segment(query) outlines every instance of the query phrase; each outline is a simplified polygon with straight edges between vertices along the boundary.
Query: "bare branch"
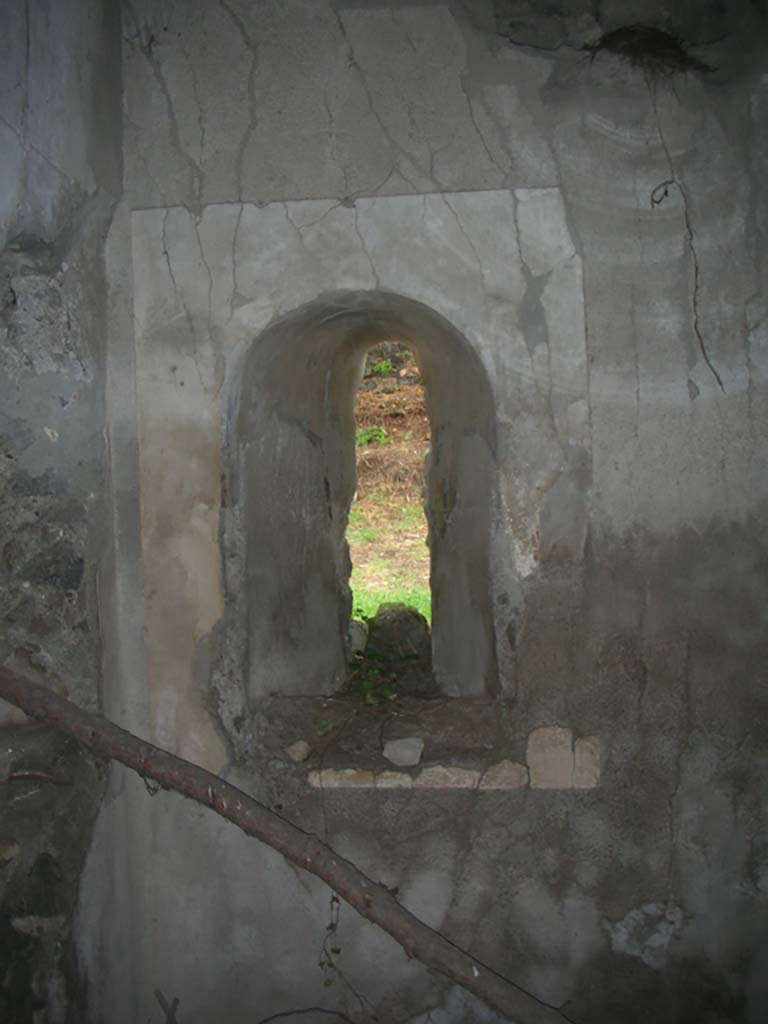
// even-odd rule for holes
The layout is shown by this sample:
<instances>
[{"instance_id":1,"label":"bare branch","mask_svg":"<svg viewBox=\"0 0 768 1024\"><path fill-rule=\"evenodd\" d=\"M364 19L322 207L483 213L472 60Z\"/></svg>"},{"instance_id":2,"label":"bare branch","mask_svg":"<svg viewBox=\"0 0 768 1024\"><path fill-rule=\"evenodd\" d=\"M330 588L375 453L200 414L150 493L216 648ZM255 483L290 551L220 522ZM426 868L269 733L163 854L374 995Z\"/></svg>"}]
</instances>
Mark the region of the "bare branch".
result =
<instances>
[{"instance_id":1,"label":"bare branch","mask_svg":"<svg viewBox=\"0 0 768 1024\"><path fill-rule=\"evenodd\" d=\"M408 912L384 886L375 882L313 835L305 832L216 775L164 751L122 729L102 717L83 710L61 696L6 668L0 668L0 697L20 708L29 716L49 724L79 741L99 759L118 761L160 787L174 791L209 808L238 827L247 835L256 837L284 855L291 862L320 878L362 916L381 927L401 945L407 954L461 986L518 1024L562 1024L568 1018L493 970Z\"/></svg>"}]
</instances>

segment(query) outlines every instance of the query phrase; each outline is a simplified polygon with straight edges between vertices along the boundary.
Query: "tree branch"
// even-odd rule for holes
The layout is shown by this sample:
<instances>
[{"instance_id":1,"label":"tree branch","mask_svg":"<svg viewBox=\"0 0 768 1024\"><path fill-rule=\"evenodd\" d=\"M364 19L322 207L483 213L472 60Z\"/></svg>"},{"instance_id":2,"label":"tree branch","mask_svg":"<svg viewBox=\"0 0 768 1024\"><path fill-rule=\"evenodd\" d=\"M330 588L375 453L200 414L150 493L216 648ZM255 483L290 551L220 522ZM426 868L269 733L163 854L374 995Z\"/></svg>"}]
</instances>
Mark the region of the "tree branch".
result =
<instances>
[{"instance_id":1,"label":"tree branch","mask_svg":"<svg viewBox=\"0 0 768 1024\"><path fill-rule=\"evenodd\" d=\"M143 741L98 715L84 711L70 701L6 668L0 668L0 696L31 716L58 729L77 740L100 760L116 760L144 777L214 810L248 835L260 839L300 867L320 878L362 916L378 925L400 944L407 954L450 979L517 1024L562 1024L567 1018L482 963L408 912L384 886L375 882L313 835L305 832L216 775Z\"/></svg>"}]
</instances>

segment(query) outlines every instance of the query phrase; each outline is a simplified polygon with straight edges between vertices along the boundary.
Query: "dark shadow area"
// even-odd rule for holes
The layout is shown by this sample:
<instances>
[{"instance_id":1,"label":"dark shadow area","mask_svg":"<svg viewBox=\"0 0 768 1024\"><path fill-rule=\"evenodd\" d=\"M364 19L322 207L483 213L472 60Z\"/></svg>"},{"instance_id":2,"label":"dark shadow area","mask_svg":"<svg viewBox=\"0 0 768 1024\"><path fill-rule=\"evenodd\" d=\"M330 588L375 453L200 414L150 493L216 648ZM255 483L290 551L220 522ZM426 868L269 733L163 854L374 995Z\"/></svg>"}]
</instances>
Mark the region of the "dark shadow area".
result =
<instances>
[{"instance_id":1,"label":"dark shadow area","mask_svg":"<svg viewBox=\"0 0 768 1024\"><path fill-rule=\"evenodd\" d=\"M432 670L431 634L427 620L418 610L405 604L392 602L381 604L375 615L364 623L353 622L350 630L351 648L349 691L360 695L367 704L375 704L405 696L425 698L440 696L440 692Z\"/></svg>"}]
</instances>

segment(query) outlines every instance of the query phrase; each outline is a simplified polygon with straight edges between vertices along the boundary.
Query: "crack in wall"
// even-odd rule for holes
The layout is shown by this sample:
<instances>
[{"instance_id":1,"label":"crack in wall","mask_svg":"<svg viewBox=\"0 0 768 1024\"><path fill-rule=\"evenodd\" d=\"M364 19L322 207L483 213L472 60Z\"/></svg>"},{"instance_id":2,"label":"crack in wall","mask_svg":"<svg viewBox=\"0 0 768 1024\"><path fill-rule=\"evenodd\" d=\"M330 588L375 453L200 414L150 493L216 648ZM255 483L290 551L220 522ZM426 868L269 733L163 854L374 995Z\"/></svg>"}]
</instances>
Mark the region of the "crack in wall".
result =
<instances>
[{"instance_id":1,"label":"crack in wall","mask_svg":"<svg viewBox=\"0 0 768 1024\"><path fill-rule=\"evenodd\" d=\"M51 169L69 183L74 183L75 179L61 168L26 137L26 131L24 125L21 129L17 128L0 113L0 124L3 124L17 139L24 150L34 153L38 157Z\"/></svg>"},{"instance_id":2,"label":"crack in wall","mask_svg":"<svg viewBox=\"0 0 768 1024\"><path fill-rule=\"evenodd\" d=\"M289 225L294 236L297 240L300 247L305 254L311 258L311 254L307 249L303 236L299 227L291 216L288 205L288 202L283 202L279 205L282 207L286 221Z\"/></svg>"},{"instance_id":3,"label":"crack in wall","mask_svg":"<svg viewBox=\"0 0 768 1024\"><path fill-rule=\"evenodd\" d=\"M195 62L190 57L186 50L184 50L184 56L189 69L192 86L192 91L195 104L197 111L197 117L199 136L200 164L204 161L204 157L206 133L206 121L203 112L203 108L200 95L197 75L195 69Z\"/></svg>"},{"instance_id":4,"label":"crack in wall","mask_svg":"<svg viewBox=\"0 0 768 1024\"><path fill-rule=\"evenodd\" d=\"M640 412L641 403L640 394L640 355L636 309L635 284L633 280L629 285L630 295L630 302L629 311L633 350L633 366L635 378L635 420L633 433L635 441L639 442ZM641 262L644 261L645 253L644 238L638 222L636 234L636 239L641 255ZM641 207L637 178L637 168L633 166L633 190L638 211Z\"/></svg>"},{"instance_id":5,"label":"crack in wall","mask_svg":"<svg viewBox=\"0 0 768 1024\"><path fill-rule=\"evenodd\" d=\"M484 297L487 301L487 295L485 287L485 280L482 263L478 250L474 243L465 229L457 212L445 193L441 193L441 197L446 207L451 214L461 234L467 243L473 255Z\"/></svg>"},{"instance_id":6,"label":"crack in wall","mask_svg":"<svg viewBox=\"0 0 768 1024\"><path fill-rule=\"evenodd\" d=\"M136 153L142 165L145 174L161 198L163 208L167 208L174 204L170 202L162 183L151 170L146 153L142 147L136 147ZM133 130L135 138L139 138L141 131L140 127L124 110L123 115L123 125L129 127Z\"/></svg>"},{"instance_id":7,"label":"crack in wall","mask_svg":"<svg viewBox=\"0 0 768 1024\"><path fill-rule=\"evenodd\" d=\"M204 382L200 366L198 341L193 316L181 294L172 266L171 256L167 239L167 222L171 211L166 209L162 224L162 251L172 285L176 303L180 308L187 322L193 345L193 361L202 393L206 393L207 389Z\"/></svg>"},{"instance_id":8,"label":"crack in wall","mask_svg":"<svg viewBox=\"0 0 768 1024\"><path fill-rule=\"evenodd\" d=\"M168 117L168 129L174 147L190 173L193 198L191 208L197 219L201 216L203 203L204 176L200 166L186 150L182 144L173 101L159 61L153 54L154 35L139 26L136 13L130 0L126 0L125 5L126 10L133 23L137 39L141 41L139 47L149 65L165 104Z\"/></svg>"},{"instance_id":9,"label":"crack in wall","mask_svg":"<svg viewBox=\"0 0 768 1024\"><path fill-rule=\"evenodd\" d=\"M353 203L353 222L355 232L359 240L364 254L368 260L376 289L381 290L381 282L372 257L359 226L359 212L357 206Z\"/></svg>"},{"instance_id":10,"label":"crack in wall","mask_svg":"<svg viewBox=\"0 0 768 1024\"><path fill-rule=\"evenodd\" d=\"M324 106L328 120L328 132L332 157L335 164L342 174L344 181L343 193L345 196L349 195L349 178L345 162L339 160L337 149L337 138L335 128L334 116L329 102L327 89L323 89L323 100Z\"/></svg>"},{"instance_id":11,"label":"crack in wall","mask_svg":"<svg viewBox=\"0 0 768 1024\"><path fill-rule=\"evenodd\" d=\"M240 202L236 221L232 237L231 251L232 273L232 290L229 301L230 319L234 318L235 308L235 303L239 294L238 290L237 271L237 247L242 219L244 210L244 204Z\"/></svg>"},{"instance_id":12,"label":"crack in wall","mask_svg":"<svg viewBox=\"0 0 768 1024\"><path fill-rule=\"evenodd\" d=\"M214 284L212 271L206 259L197 221L193 221L193 228L195 235L201 260L205 268L208 280L207 304L208 308L208 328L210 341L213 342L213 313L212 304Z\"/></svg>"},{"instance_id":13,"label":"crack in wall","mask_svg":"<svg viewBox=\"0 0 768 1024\"><path fill-rule=\"evenodd\" d=\"M396 171L408 183L415 192L421 191L404 171L398 156L415 165L420 172L426 174L438 192L440 187L432 172L432 163L435 155L431 150L430 169L427 173L417 162L393 137L383 120L375 105L365 71L356 58L353 45L349 37L341 14L336 8L332 7L343 41L347 48L348 65L356 71L368 102L369 110L377 123L390 149L392 164L384 180L376 189L382 189Z\"/></svg>"},{"instance_id":14,"label":"crack in wall","mask_svg":"<svg viewBox=\"0 0 768 1024\"><path fill-rule=\"evenodd\" d=\"M670 177L657 185L650 193L650 203L652 208L661 205L669 194L669 187L675 185L682 199L686 243L691 259L693 275L693 282L691 302L692 312L692 326L703 358L710 371L723 393L725 389L722 379L708 354L700 324L700 266L690 214L690 203L687 189L677 173L674 162L663 132L657 102L656 87L646 76L646 82L650 95L656 122L657 132L669 167Z\"/></svg>"},{"instance_id":15,"label":"crack in wall","mask_svg":"<svg viewBox=\"0 0 768 1024\"><path fill-rule=\"evenodd\" d=\"M221 7L233 21L244 45L251 54L251 65L249 70L248 83L249 121L239 145L235 163L235 169L239 202L243 202L243 167L246 150L253 133L258 126L255 87L255 81L259 66L259 54L258 45L251 37L246 28L245 23L232 8L228 0L219 0Z\"/></svg>"},{"instance_id":16,"label":"crack in wall","mask_svg":"<svg viewBox=\"0 0 768 1024\"><path fill-rule=\"evenodd\" d=\"M511 170L511 158L510 165L505 170L492 153L484 134L480 128L477 120L473 102L467 87L465 74L459 76L460 86L466 101L471 122L477 134L483 148L490 162L499 172L505 179ZM486 109L484 104L482 109Z\"/></svg>"}]
</instances>

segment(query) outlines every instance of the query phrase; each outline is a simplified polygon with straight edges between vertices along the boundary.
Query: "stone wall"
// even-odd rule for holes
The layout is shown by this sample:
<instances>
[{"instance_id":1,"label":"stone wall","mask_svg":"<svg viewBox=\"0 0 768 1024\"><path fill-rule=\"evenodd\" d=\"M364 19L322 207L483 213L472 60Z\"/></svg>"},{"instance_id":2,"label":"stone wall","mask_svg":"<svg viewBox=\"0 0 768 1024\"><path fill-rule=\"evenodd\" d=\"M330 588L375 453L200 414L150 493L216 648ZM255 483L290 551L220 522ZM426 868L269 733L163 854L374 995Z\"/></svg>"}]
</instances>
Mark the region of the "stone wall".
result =
<instances>
[{"instance_id":1,"label":"stone wall","mask_svg":"<svg viewBox=\"0 0 768 1024\"><path fill-rule=\"evenodd\" d=\"M99 708L100 664L99 570L108 541L108 496L104 442L104 376L106 345L106 304L103 242L120 186L120 123L119 14L112 3L36 2L5 4L0 42L0 491L0 658L92 709ZM73 1005L74 958L70 936L79 878L103 784L95 765L75 747L3 703L0 712L0 1016L7 1022L63 1021Z\"/></svg>"},{"instance_id":2,"label":"stone wall","mask_svg":"<svg viewBox=\"0 0 768 1024\"><path fill-rule=\"evenodd\" d=\"M695 42L727 36L699 52L719 70L656 81L609 53L590 58L578 47L640 17L638 4L616 4L599 24L590 5L554 5L545 18L527 4L363 1L268 3L128 0L123 6L126 192L110 235L109 426L116 538L104 638L110 672L105 704L118 720L232 779L399 891L404 905L575 1021L757 1022L765 1013L765 611L765 255L766 91L760 5L735 5L734 23L643 4L643 15ZM494 500L487 526L498 695L463 706L444 699L427 727L429 710L414 708L405 733L426 738L421 764L394 787L381 744L398 715L370 715L337 694L256 699L246 632L230 619L259 598L241 571L249 527L227 473L243 366L268 338L270 326L332 293L381 294L419 303L451 325L480 361L492 388ZM328 892L205 812L116 773L97 824L80 905L79 951L89 979L91 1019L152 1020L176 997L184 1024L246 1020L313 1004L409 1024L495 1019L412 962L389 939L334 905ZM282 380L293 411L320 408L306 381L329 372L322 325ZM286 513L319 523L328 501L322 487L285 493ZM325 621L339 622L345 580L308 600ZM302 457L339 458L318 430ZM276 397L270 389L247 396L259 416ZM303 553L288 544L281 556L294 573ZM299 766L287 752L301 739L309 750ZM324 950L330 922L342 953ZM246 562L260 568L259 532ZM279 473L267 500L279 511Z\"/></svg>"}]
</instances>

